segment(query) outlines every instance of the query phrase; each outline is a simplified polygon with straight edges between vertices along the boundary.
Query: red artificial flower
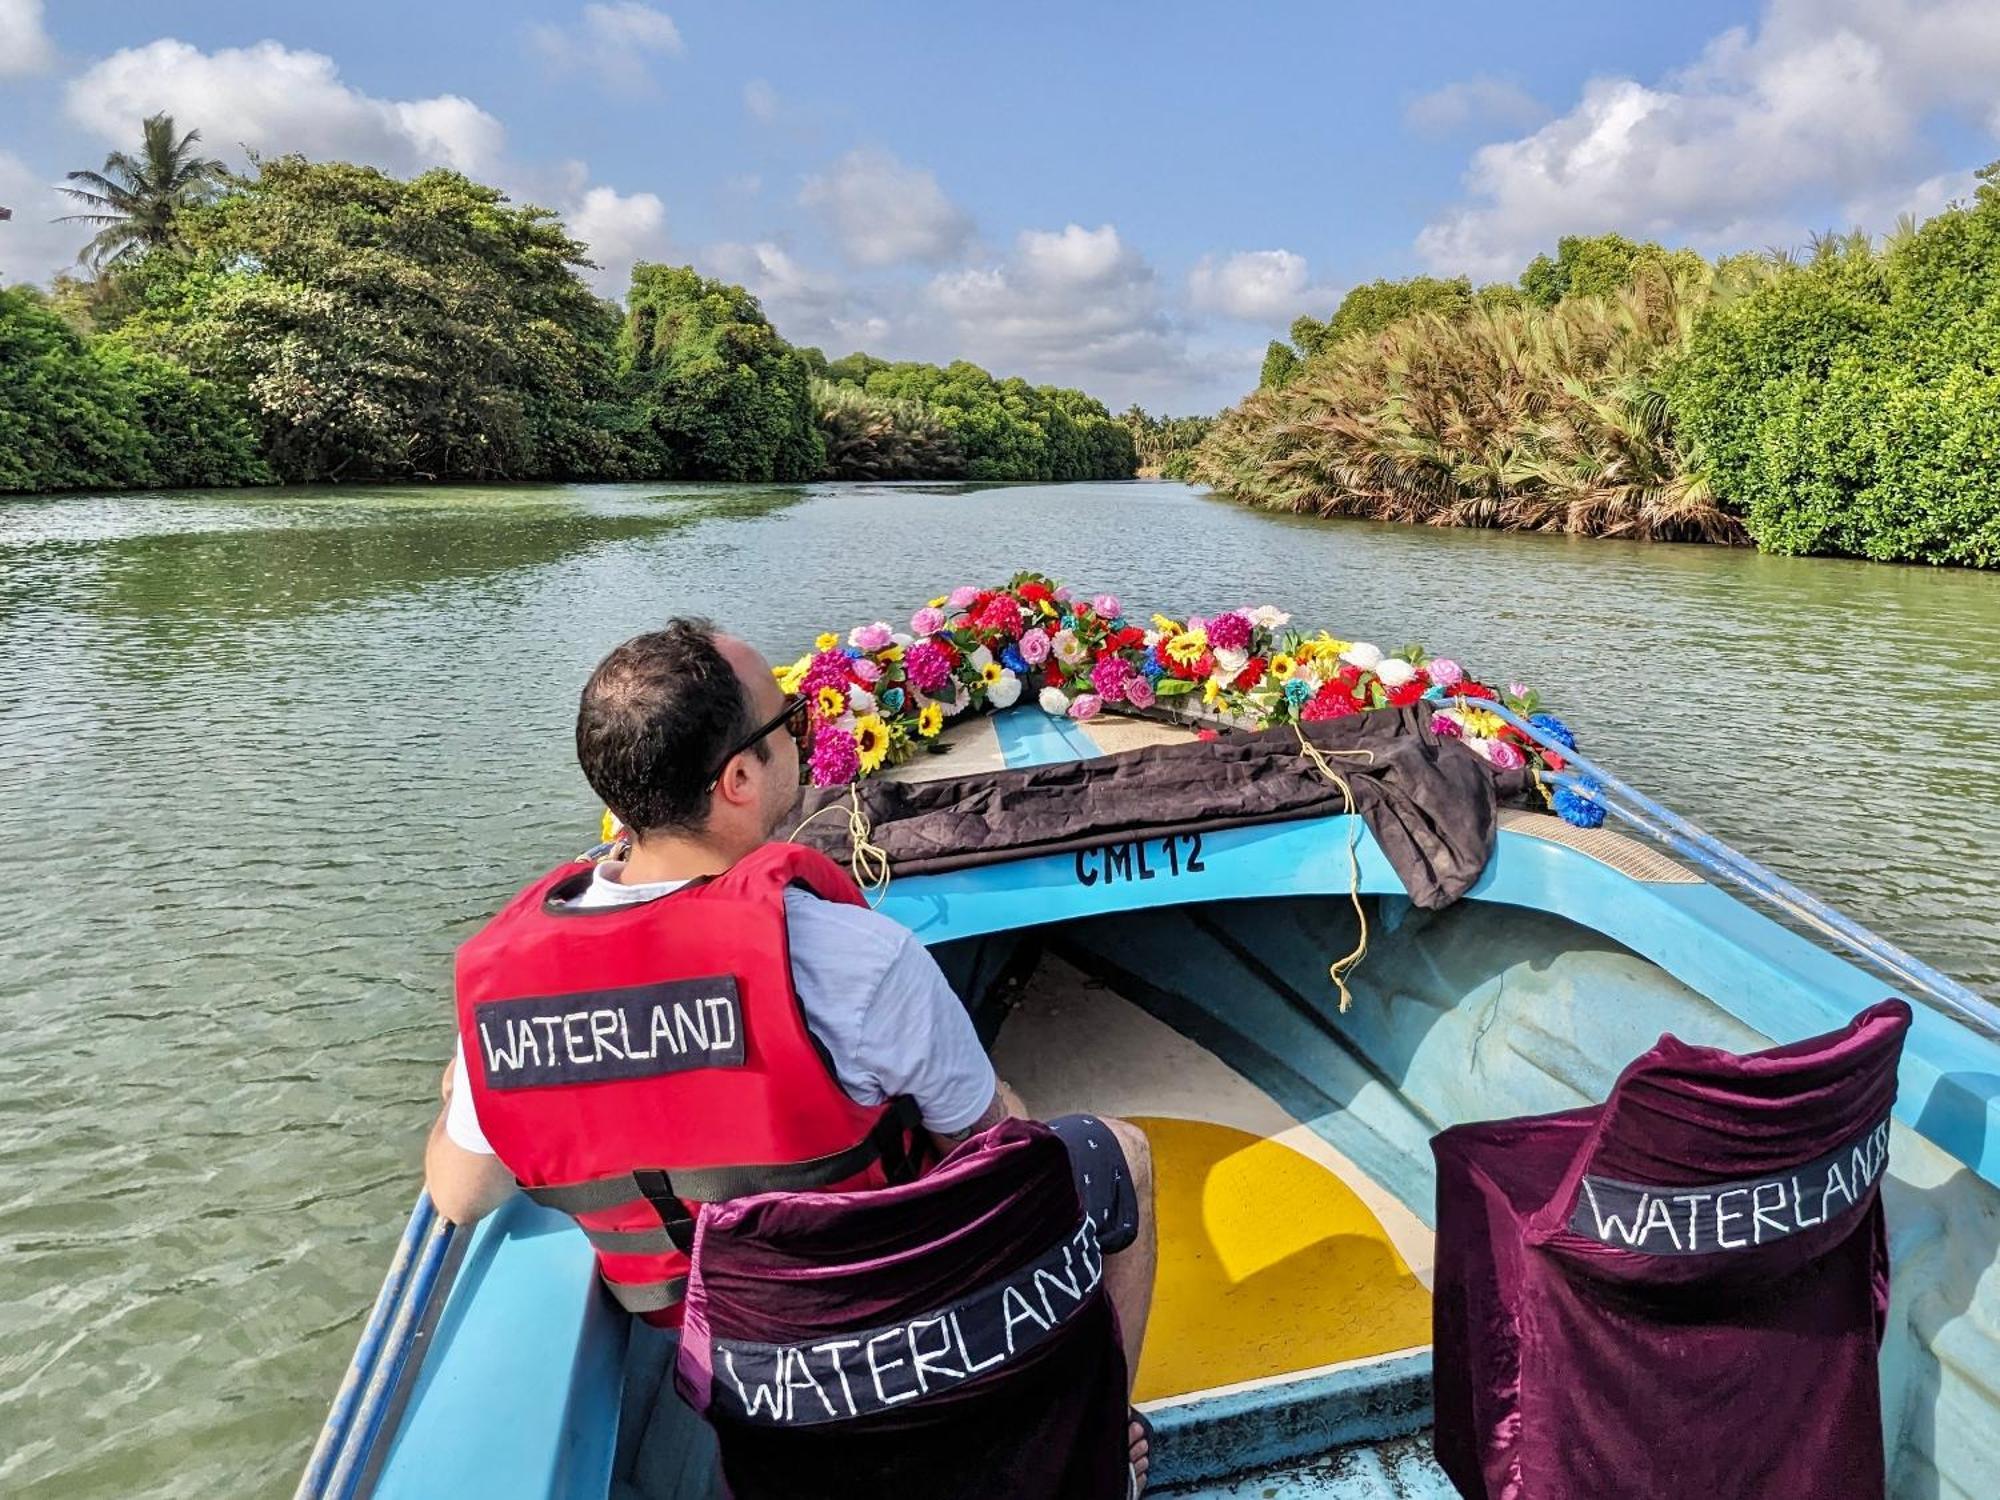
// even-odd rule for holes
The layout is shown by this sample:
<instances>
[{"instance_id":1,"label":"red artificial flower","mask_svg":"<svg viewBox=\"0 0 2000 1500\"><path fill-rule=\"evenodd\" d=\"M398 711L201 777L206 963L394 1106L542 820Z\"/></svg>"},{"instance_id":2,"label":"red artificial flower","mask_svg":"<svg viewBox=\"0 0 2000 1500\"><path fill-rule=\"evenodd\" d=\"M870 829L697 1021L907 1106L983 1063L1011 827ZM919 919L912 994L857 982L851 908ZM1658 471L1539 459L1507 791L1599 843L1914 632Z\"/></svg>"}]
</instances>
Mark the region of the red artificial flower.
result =
<instances>
[{"instance_id":1,"label":"red artificial flower","mask_svg":"<svg viewBox=\"0 0 2000 1500\"><path fill-rule=\"evenodd\" d=\"M1425 678L1419 676L1388 691L1387 697L1391 705L1400 707L1414 705L1421 700L1429 684Z\"/></svg>"},{"instance_id":2,"label":"red artificial flower","mask_svg":"<svg viewBox=\"0 0 2000 1500\"><path fill-rule=\"evenodd\" d=\"M1549 770L1559 772L1565 769L1566 761L1558 752L1545 750L1541 752L1543 760Z\"/></svg>"},{"instance_id":3,"label":"red artificial flower","mask_svg":"<svg viewBox=\"0 0 2000 1500\"><path fill-rule=\"evenodd\" d=\"M1128 626L1119 629L1108 636L1105 645L1108 650L1121 651L1143 644L1145 636L1145 630Z\"/></svg>"},{"instance_id":4,"label":"red artificial flower","mask_svg":"<svg viewBox=\"0 0 2000 1500\"><path fill-rule=\"evenodd\" d=\"M977 612L974 622L977 629L992 636L1018 639L1023 629L1023 616L1018 602L1009 595L1002 594L993 598Z\"/></svg>"},{"instance_id":5,"label":"red artificial flower","mask_svg":"<svg viewBox=\"0 0 2000 1500\"><path fill-rule=\"evenodd\" d=\"M935 642L945 654L952 669L956 670L963 662L963 654L948 640L939 637Z\"/></svg>"},{"instance_id":6,"label":"red artificial flower","mask_svg":"<svg viewBox=\"0 0 2000 1500\"><path fill-rule=\"evenodd\" d=\"M1021 599L1036 604L1053 599L1053 590L1040 583L1030 582L1021 585L1016 591Z\"/></svg>"},{"instance_id":7,"label":"red artificial flower","mask_svg":"<svg viewBox=\"0 0 2000 1500\"><path fill-rule=\"evenodd\" d=\"M1204 727L1196 730L1196 737L1198 741L1211 742L1217 740L1219 736L1216 730Z\"/></svg>"},{"instance_id":8,"label":"red artificial flower","mask_svg":"<svg viewBox=\"0 0 2000 1500\"><path fill-rule=\"evenodd\" d=\"M1043 686L1061 688L1064 680L1062 667L1052 660L1046 667L1043 678Z\"/></svg>"},{"instance_id":9,"label":"red artificial flower","mask_svg":"<svg viewBox=\"0 0 2000 1500\"><path fill-rule=\"evenodd\" d=\"M1451 690L1453 694L1488 700L1497 700L1499 695L1492 687L1467 678Z\"/></svg>"},{"instance_id":10,"label":"red artificial flower","mask_svg":"<svg viewBox=\"0 0 2000 1500\"><path fill-rule=\"evenodd\" d=\"M1319 721L1335 719L1355 714L1359 711L1351 694L1335 682L1324 684L1304 706L1299 715L1302 720Z\"/></svg>"},{"instance_id":11,"label":"red artificial flower","mask_svg":"<svg viewBox=\"0 0 2000 1500\"><path fill-rule=\"evenodd\" d=\"M1260 656L1250 659L1232 684L1233 688L1240 691L1247 691L1257 686L1263 679L1267 666L1266 659Z\"/></svg>"}]
</instances>

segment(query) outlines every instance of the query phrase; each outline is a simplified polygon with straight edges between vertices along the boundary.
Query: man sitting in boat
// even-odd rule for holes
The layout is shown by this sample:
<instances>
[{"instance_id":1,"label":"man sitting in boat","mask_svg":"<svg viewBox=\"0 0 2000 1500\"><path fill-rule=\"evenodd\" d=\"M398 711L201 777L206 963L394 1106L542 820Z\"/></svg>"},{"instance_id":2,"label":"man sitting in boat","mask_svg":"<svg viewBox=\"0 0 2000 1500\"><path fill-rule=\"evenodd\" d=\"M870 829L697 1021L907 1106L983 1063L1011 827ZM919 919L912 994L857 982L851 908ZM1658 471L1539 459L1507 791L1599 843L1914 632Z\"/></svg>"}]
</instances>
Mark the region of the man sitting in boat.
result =
<instances>
[{"instance_id":1,"label":"man sitting in boat","mask_svg":"<svg viewBox=\"0 0 2000 1500\"><path fill-rule=\"evenodd\" d=\"M457 956L458 1049L426 1151L426 1185L440 1212L463 1225L493 1209L515 1190L575 1216L592 1242L607 1289L629 1311L660 1327L679 1327L697 1206L769 1191L852 1190L912 1180L959 1143L1022 1110L985 1055L968 1014L928 951L910 931L869 908L848 873L818 853L774 838L796 803L806 703L781 695L768 664L747 644L699 620L676 619L613 650L584 687L576 725L577 755L590 786L633 836L627 859L561 866L521 891ZM1049 1122L1071 1151L1079 1194L1108 1253L1103 1276L1135 1372L1153 1281L1150 1161L1145 1135L1124 1122L1077 1115ZM1133 1466L1144 1475L1144 1433L1132 1424Z\"/></svg>"}]
</instances>

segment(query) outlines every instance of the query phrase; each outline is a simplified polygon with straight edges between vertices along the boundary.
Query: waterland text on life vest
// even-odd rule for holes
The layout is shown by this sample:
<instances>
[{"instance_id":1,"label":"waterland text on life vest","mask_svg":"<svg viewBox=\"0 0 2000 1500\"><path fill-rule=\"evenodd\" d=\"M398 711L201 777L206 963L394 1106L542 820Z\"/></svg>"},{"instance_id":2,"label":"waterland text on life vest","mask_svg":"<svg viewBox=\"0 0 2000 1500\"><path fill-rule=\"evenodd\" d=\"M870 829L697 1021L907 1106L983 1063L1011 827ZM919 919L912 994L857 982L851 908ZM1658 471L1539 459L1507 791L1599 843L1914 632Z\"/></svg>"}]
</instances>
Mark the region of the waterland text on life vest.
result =
<instances>
[{"instance_id":1,"label":"waterland text on life vest","mask_svg":"<svg viewBox=\"0 0 2000 1500\"><path fill-rule=\"evenodd\" d=\"M488 1087L498 1089L548 1087L655 1076L697 1068L742 1066L744 1058L742 1011L735 978L722 975L571 994L486 1002L476 1006L476 1020Z\"/></svg>"}]
</instances>

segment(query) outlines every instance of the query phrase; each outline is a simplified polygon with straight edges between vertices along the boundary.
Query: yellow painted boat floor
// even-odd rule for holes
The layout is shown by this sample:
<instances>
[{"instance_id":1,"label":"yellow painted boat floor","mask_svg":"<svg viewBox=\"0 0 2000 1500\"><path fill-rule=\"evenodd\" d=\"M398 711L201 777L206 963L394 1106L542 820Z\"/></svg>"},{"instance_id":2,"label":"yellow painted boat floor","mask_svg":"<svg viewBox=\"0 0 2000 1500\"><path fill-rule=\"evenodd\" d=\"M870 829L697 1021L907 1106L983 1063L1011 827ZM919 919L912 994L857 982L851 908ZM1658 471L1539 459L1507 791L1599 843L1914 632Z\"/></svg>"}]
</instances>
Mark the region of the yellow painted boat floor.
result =
<instances>
[{"instance_id":1,"label":"yellow painted boat floor","mask_svg":"<svg viewBox=\"0 0 2000 1500\"><path fill-rule=\"evenodd\" d=\"M997 1067L1037 1116L1080 1110L1123 1116L1145 1129L1153 1150L1160 1265L1135 1394L1141 1402L1167 1400L1422 1347L1429 1342L1431 1238L1422 1222L1243 1076L1121 997L1054 961L1045 961L993 1049Z\"/></svg>"}]
</instances>

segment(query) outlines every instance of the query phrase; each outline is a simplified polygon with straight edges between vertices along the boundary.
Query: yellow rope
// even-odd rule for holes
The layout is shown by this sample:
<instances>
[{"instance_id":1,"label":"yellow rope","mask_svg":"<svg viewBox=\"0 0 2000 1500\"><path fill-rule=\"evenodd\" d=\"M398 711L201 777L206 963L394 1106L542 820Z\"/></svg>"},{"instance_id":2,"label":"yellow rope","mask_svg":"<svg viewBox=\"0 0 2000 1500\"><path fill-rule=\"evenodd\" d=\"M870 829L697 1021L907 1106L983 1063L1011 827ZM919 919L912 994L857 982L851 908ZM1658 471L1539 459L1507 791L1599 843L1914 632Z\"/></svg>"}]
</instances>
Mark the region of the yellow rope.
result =
<instances>
[{"instance_id":1,"label":"yellow rope","mask_svg":"<svg viewBox=\"0 0 2000 1500\"><path fill-rule=\"evenodd\" d=\"M1368 949L1369 931L1365 909L1360 898L1360 875L1358 857L1359 825L1351 820L1348 829L1347 850L1350 868L1350 896L1358 921L1358 943L1351 953L1329 965L1329 974L1339 993L1339 1011L1344 1014L1351 1006L1351 995L1346 976L1364 957ZM1352 819L1357 811L1351 784L1332 767L1329 758L1358 758L1362 764L1372 764L1374 752L1367 750L1323 751L1309 741L1296 720L1292 725L1304 755L1312 766L1342 793L1345 813Z\"/></svg>"},{"instance_id":2,"label":"yellow rope","mask_svg":"<svg viewBox=\"0 0 2000 1500\"><path fill-rule=\"evenodd\" d=\"M871 841L871 827L860 803L857 784L849 784L850 798L844 809L836 802L828 803L803 820L793 831L788 841L795 841L804 828L825 814L839 810L846 812L851 849L850 871L857 884L867 895L871 907L879 906L888 889L891 878L890 858L885 850Z\"/></svg>"}]
</instances>

